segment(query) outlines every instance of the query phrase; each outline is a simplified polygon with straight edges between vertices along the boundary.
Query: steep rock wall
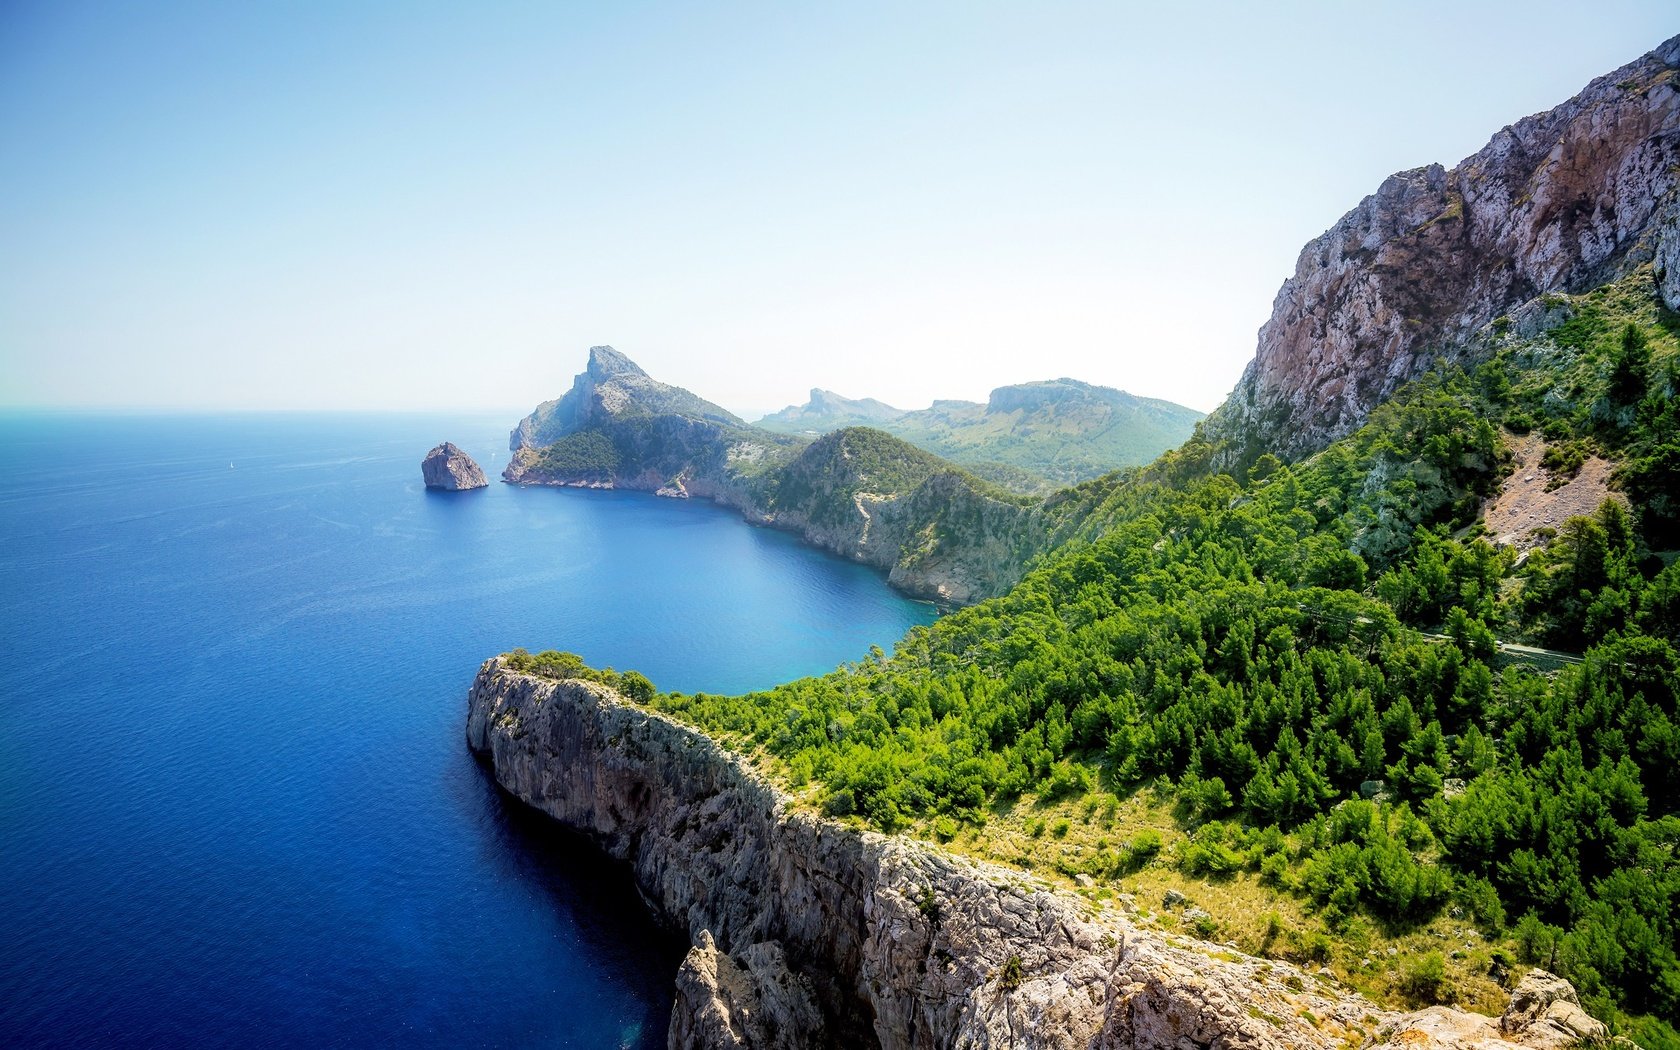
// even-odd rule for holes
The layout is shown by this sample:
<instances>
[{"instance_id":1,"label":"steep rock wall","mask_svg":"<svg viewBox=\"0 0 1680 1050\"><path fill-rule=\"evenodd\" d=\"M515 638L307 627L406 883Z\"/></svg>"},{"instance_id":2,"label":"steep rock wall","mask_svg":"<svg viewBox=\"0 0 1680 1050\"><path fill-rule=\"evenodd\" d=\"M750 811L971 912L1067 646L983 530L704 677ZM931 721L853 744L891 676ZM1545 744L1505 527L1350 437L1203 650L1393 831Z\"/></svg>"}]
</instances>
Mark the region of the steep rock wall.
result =
<instances>
[{"instance_id":1,"label":"steep rock wall","mask_svg":"<svg viewBox=\"0 0 1680 1050\"><path fill-rule=\"evenodd\" d=\"M1216 960L1177 938L1142 930L1005 869L969 862L915 842L860 831L802 813L738 757L692 728L625 702L603 686L581 681L553 682L515 673L496 658L483 664L469 694L467 741L505 791L593 839L628 866L655 913L688 933L694 945L678 974L669 1045L675 1047L1088 1048L1327 1048L1348 1042L1414 1047L1562 1046L1595 1024L1575 1010L1567 986L1523 999L1530 1014L1509 1017L1505 1035L1491 1019L1439 1008L1412 1015L1391 1014L1278 962Z\"/></svg>"},{"instance_id":2,"label":"steep rock wall","mask_svg":"<svg viewBox=\"0 0 1680 1050\"><path fill-rule=\"evenodd\" d=\"M1548 292L1581 292L1653 261L1660 290L1671 307L1680 307L1680 37L1675 37L1635 62L1596 80L1572 100L1501 130L1484 148L1449 171L1436 164L1396 174L1304 250L1260 333L1257 352L1228 401L1205 424L1204 434L1228 444L1226 459L1239 463L1265 451L1298 458L1352 431L1396 388L1465 350L1472 334L1501 315Z\"/></svg>"}]
</instances>

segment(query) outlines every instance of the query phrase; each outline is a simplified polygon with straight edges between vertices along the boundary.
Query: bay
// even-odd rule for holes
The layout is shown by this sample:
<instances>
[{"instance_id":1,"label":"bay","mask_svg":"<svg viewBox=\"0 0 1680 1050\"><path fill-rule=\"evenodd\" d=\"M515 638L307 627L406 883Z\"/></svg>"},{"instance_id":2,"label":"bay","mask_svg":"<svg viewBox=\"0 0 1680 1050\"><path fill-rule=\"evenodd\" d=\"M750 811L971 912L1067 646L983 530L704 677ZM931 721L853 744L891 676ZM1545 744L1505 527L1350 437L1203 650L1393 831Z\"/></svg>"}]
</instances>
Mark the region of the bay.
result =
<instances>
[{"instance_id":1,"label":"bay","mask_svg":"<svg viewBox=\"0 0 1680 1050\"><path fill-rule=\"evenodd\" d=\"M453 439L494 475L505 462L506 417L379 415L142 416L15 414L0 417L0 880L9 926L0 942L0 1046L662 1046L681 943L650 921L618 866L499 795L463 747L465 692L480 661L514 646L572 649L593 664L638 669L667 690L739 692L822 671L890 643L935 612L890 591L880 576L702 501L669 501L637 493L492 487L468 494L424 491L418 461L434 443Z\"/></svg>"}]
</instances>

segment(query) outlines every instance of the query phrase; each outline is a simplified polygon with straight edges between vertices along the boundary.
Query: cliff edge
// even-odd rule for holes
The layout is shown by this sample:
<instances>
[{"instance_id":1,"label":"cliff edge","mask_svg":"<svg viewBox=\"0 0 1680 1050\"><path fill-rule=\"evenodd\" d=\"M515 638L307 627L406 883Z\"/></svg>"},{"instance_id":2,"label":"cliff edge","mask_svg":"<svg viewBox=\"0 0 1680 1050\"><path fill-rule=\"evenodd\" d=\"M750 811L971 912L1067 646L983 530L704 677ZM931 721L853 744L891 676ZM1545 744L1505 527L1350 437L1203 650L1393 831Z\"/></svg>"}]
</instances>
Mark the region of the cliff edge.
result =
<instances>
[{"instance_id":1,"label":"cliff edge","mask_svg":"<svg viewBox=\"0 0 1680 1050\"><path fill-rule=\"evenodd\" d=\"M752 767L703 733L628 702L605 686L580 680L554 681L514 672L499 657L483 664L470 691L466 740L505 791L592 839L627 865L655 913L688 934L693 945L677 976L670 1047L1090 1048L1328 1048L1346 1045L1467 1048L1562 1047L1605 1031L1580 1010L1567 983L1536 973L1524 982L1501 1020L1438 1007L1410 1015L1391 1012L1285 963L1212 954L1199 942L1133 927L1123 917L1004 869L959 858L917 842L865 832L803 812Z\"/></svg>"}]
</instances>

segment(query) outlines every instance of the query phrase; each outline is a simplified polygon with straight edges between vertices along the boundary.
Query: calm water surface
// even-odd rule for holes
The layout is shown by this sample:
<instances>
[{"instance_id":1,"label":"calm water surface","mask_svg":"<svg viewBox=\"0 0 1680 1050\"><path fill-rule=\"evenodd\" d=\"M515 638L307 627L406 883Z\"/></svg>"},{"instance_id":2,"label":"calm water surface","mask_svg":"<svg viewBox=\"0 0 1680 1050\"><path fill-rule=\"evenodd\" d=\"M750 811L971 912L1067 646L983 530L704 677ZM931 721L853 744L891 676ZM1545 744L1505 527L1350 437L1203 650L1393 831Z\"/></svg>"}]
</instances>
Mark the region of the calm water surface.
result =
<instances>
[{"instance_id":1,"label":"calm water surface","mask_svg":"<svg viewBox=\"0 0 1680 1050\"><path fill-rule=\"evenodd\" d=\"M636 902L623 871L500 798L463 747L465 692L481 659L516 645L573 649L593 663L640 669L663 688L737 692L825 670L934 617L931 608L894 595L874 572L812 551L712 505L631 494L504 487L451 495L423 491L417 461L437 441L456 440L494 475L505 462L506 419L391 416L96 417L0 416L0 893L8 919L0 941L0 1046L662 1046L679 944L658 932Z\"/></svg>"}]
</instances>

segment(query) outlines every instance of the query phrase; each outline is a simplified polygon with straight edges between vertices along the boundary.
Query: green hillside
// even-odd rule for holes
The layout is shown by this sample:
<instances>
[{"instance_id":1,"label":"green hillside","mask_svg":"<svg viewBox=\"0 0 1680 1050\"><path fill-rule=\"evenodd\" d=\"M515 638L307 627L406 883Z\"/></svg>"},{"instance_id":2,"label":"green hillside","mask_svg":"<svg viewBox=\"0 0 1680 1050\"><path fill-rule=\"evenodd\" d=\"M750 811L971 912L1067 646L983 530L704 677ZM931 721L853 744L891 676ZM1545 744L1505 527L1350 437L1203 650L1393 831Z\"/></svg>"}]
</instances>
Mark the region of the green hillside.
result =
<instances>
[{"instance_id":1,"label":"green hillside","mask_svg":"<svg viewBox=\"0 0 1680 1050\"><path fill-rule=\"evenodd\" d=\"M853 400L815 389L810 402L766 417L755 425L782 433L816 435L850 426L871 425L962 465L978 475L1015 491L1042 494L1125 467L1142 465L1188 438L1203 414L1175 404L1064 378L998 388L986 404L963 401L937 401L928 409L905 412L871 399Z\"/></svg>"}]
</instances>

